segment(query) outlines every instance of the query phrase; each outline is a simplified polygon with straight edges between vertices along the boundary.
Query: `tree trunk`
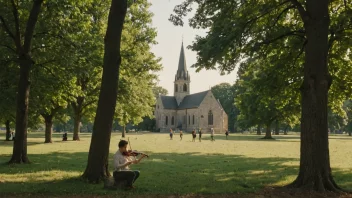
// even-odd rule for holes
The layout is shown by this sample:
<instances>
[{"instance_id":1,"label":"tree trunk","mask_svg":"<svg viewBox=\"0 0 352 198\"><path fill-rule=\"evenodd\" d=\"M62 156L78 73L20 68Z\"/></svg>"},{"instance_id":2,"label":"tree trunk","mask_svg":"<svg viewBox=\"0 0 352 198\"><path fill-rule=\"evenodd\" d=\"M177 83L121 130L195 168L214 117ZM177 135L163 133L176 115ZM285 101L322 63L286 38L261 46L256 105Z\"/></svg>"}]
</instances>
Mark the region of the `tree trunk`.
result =
<instances>
[{"instance_id":1,"label":"tree trunk","mask_svg":"<svg viewBox=\"0 0 352 198\"><path fill-rule=\"evenodd\" d=\"M119 75L119 70L121 62L120 48L121 36L127 9L127 0L112 0L108 20L108 25L104 41L105 43L105 48L102 81L97 110L92 135L87 167L82 177L93 183L97 183L110 175L108 164L109 151L111 132L117 97L117 91Z\"/></svg>"},{"instance_id":2,"label":"tree trunk","mask_svg":"<svg viewBox=\"0 0 352 198\"><path fill-rule=\"evenodd\" d=\"M327 58L328 52L328 43L329 15L328 8L329 0L307 0L306 6L307 10L306 16L303 17L307 40L305 51L304 80L301 89L302 101L301 132L301 140L300 163L299 174L295 181L290 186L323 192L326 191L341 191L332 178L329 155L328 134L328 115L327 111L328 97L328 91L330 87L332 79L328 72Z\"/></svg>"},{"instance_id":3,"label":"tree trunk","mask_svg":"<svg viewBox=\"0 0 352 198\"><path fill-rule=\"evenodd\" d=\"M77 115L76 113L74 120L74 127L73 140L76 141L80 141L79 135L81 122L81 115Z\"/></svg>"},{"instance_id":4,"label":"tree trunk","mask_svg":"<svg viewBox=\"0 0 352 198\"><path fill-rule=\"evenodd\" d=\"M16 121L15 134L15 138L12 157L8 163L30 163L30 162L27 156L27 137L28 115L28 104L29 100L30 82L29 77L31 68L33 64L31 60L22 60L20 64L20 76L17 95L17 102Z\"/></svg>"},{"instance_id":5,"label":"tree trunk","mask_svg":"<svg viewBox=\"0 0 352 198\"><path fill-rule=\"evenodd\" d=\"M123 138L125 138L126 130L126 126L123 126L122 137Z\"/></svg>"},{"instance_id":6,"label":"tree trunk","mask_svg":"<svg viewBox=\"0 0 352 198\"><path fill-rule=\"evenodd\" d=\"M16 37L13 36L16 47L18 53L18 57L20 68L19 85L18 83L17 98L16 117L15 138L12 157L8 163L30 163L27 154L27 137L28 115L28 108L30 85L30 70L34 63L30 55L31 42L33 37L34 30L37 22L43 0L37 0L33 1L33 5L30 12L26 26L24 37L24 41L22 43L19 30L16 30ZM19 25L20 21L16 20L14 21ZM16 15L18 11L14 10L14 14Z\"/></svg>"},{"instance_id":7,"label":"tree trunk","mask_svg":"<svg viewBox=\"0 0 352 198\"><path fill-rule=\"evenodd\" d=\"M258 125L257 128L257 135L261 135L261 125Z\"/></svg>"},{"instance_id":8,"label":"tree trunk","mask_svg":"<svg viewBox=\"0 0 352 198\"><path fill-rule=\"evenodd\" d=\"M288 126L286 126L284 130L284 135L285 135L289 134L287 133L288 129Z\"/></svg>"},{"instance_id":9,"label":"tree trunk","mask_svg":"<svg viewBox=\"0 0 352 198\"><path fill-rule=\"evenodd\" d=\"M10 141L11 132L10 129L10 122L8 119L5 123L6 129L6 141Z\"/></svg>"},{"instance_id":10,"label":"tree trunk","mask_svg":"<svg viewBox=\"0 0 352 198\"><path fill-rule=\"evenodd\" d=\"M352 132L350 131L348 132L349 136L352 136Z\"/></svg>"},{"instance_id":11,"label":"tree trunk","mask_svg":"<svg viewBox=\"0 0 352 198\"><path fill-rule=\"evenodd\" d=\"M80 96L81 97L77 97L75 102L71 104L74 112L74 124L73 139L74 141L78 141L80 140L79 135L80 131L81 123L83 108L83 103L85 98ZM85 85L81 88L83 89L85 86Z\"/></svg>"},{"instance_id":12,"label":"tree trunk","mask_svg":"<svg viewBox=\"0 0 352 198\"><path fill-rule=\"evenodd\" d=\"M275 135L279 135L279 122L277 119L275 122Z\"/></svg>"},{"instance_id":13,"label":"tree trunk","mask_svg":"<svg viewBox=\"0 0 352 198\"><path fill-rule=\"evenodd\" d=\"M52 134L53 120L52 122L53 116L51 115L45 115L47 116L43 116L45 121L45 143L52 143Z\"/></svg>"},{"instance_id":14,"label":"tree trunk","mask_svg":"<svg viewBox=\"0 0 352 198\"><path fill-rule=\"evenodd\" d=\"M271 123L267 123L266 126L266 133L264 138L261 139L273 139L271 133Z\"/></svg>"}]
</instances>

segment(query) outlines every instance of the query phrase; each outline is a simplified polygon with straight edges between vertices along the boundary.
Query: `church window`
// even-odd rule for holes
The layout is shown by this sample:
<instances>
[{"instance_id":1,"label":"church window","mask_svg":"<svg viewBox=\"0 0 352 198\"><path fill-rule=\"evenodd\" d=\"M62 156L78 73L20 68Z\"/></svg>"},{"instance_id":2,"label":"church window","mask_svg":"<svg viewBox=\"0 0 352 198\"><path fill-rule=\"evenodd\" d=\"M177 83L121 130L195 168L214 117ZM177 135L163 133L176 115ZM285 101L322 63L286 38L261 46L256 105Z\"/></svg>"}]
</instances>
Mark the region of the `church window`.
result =
<instances>
[{"instance_id":1,"label":"church window","mask_svg":"<svg viewBox=\"0 0 352 198\"><path fill-rule=\"evenodd\" d=\"M175 84L175 92L178 92L178 86L179 85Z\"/></svg>"},{"instance_id":2,"label":"church window","mask_svg":"<svg viewBox=\"0 0 352 198\"><path fill-rule=\"evenodd\" d=\"M190 116L189 114L188 121L189 126L190 124Z\"/></svg>"},{"instance_id":3,"label":"church window","mask_svg":"<svg viewBox=\"0 0 352 198\"><path fill-rule=\"evenodd\" d=\"M193 114L192 121L193 126L195 123L195 116Z\"/></svg>"},{"instance_id":4,"label":"church window","mask_svg":"<svg viewBox=\"0 0 352 198\"><path fill-rule=\"evenodd\" d=\"M213 125L213 114L211 110L210 110L208 114L208 125Z\"/></svg>"},{"instance_id":5,"label":"church window","mask_svg":"<svg viewBox=\"0 0 352 198\"><path fill-rule=\"evenodd\" d=\"M183 91L185 91L186 93L187 89L187 84L184 84L183 87Z\"/></svg>"},{"instance_id":6,"label":"church window","mask_svg":"<svg viewBox=\"0 0 352 198\"><path fill-rule=\"evenodd\" d=\"M166 116L165 120L165 124L168 125L168 116Z\"/></svg>"},{"instance_id":7,"label":"church window","mask_svg":"<svg viewBox=\"0 0 352 198\"><path fill-rule=\"evenodd\" d=\"M171 125L174 125L174 116L172 116L171 123Z\"/></svg>"}]
</instances>

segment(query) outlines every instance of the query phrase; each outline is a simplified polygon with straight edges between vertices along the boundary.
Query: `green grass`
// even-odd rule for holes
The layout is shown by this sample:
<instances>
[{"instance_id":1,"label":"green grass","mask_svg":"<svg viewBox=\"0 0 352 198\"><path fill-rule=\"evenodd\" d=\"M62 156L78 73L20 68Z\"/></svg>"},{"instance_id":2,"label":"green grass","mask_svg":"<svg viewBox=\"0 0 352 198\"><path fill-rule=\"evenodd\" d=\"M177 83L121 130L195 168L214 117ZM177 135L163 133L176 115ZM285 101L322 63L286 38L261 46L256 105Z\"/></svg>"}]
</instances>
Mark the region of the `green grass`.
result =
<instances>
[{"instance_id":1,"label":"green grass","mask_svg":"<svg viewBox=\"0 0 352 198\"><path fill-rule=\"evenodd\" d=\"M191 134L185 134L181 142L177 133L173 140L169 140L168 134L162 133L127 134L131 142L132 149L148 152L151 156L139 164L132 167L141 171L141 176L135 184L137 188L131 192L103 190L103 184L94 185L85 183L79 178L86 166L91 134L81 134L81 141L77 142L71 141L61 142L61 134L53 134L53 144L44 144L44 133L30 133L28 137L28 154L31 164L25 165L5 165L12 153L12 142L0 141L0 193L11 193L66 194L108 194L112 195L124 193L137 194L187 194L194 193L199 194L232 193L237 192L241 193L254 192L268 186L288 184L294 180L298 170L300 141L298 135L275 136L276 140L261 140L255 135L231 134L228 141L224 135L217 135L215 143L210 141L209 134L205 134L202 142L191 142ZM345 135L330 136L330 148L331 164L336 181L342 188L352 189L352 138ZM110 146L110 168L112 172L112 156L117 148L117 144L121 137L120 133L113 133ZM70 140L73 134L69 134Z\"/></svg>"}]
</instances>

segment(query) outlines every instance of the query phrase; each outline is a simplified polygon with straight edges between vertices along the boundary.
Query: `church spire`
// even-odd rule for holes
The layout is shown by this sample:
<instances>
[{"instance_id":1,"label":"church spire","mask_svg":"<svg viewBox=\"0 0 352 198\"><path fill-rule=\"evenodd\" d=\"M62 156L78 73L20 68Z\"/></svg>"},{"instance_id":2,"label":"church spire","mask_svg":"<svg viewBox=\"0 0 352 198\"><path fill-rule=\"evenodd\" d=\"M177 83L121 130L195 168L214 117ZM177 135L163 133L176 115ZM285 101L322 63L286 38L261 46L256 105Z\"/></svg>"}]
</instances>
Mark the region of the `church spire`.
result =
<instances>
[{"instance_id":1,"label":"church spire","mask_svg":"<svg viewBox=\"0 0 352 198\"><path fill-rule=\"evenodd\" d=\"M180 54L177 72L175 76L174 86L174 95L176 99L178 105L181 103L185 96L189 95L190 93L190 76L187 70L186 64L185 53L183 44L183 40L182 42Z\"/></svg>"},{"instance_id":2,"label":"church spire","mask_svg":"<svg viewBox=\"0 0 352 198\"><path fill-rule=\"evenodd\" d=\"M176 79L182 79L187 80L189 79L189 75L187 69L185 54L183 43L183 39L182 42L180 54L179 60L177 73L176 75Z\"/></svg>"}]
</instances>

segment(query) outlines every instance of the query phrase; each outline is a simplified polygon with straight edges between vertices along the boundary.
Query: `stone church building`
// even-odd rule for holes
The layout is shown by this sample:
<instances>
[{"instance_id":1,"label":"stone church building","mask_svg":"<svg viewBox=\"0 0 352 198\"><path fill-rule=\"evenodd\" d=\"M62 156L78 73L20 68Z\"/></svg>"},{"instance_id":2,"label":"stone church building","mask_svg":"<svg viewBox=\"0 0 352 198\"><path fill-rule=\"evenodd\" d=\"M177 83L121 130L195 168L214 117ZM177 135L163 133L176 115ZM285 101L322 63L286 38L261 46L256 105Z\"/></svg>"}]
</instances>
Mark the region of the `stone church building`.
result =
<instances>
[{"instance_id":1,"label":"stone church building","mask_svg":"<svg viewBox=\"0 0 352 198\"><path fill-rule=\"evenodd\" d=\"M189 132L195 129L201 128L203 132L210 132L211 127L215 129L215 133L224 133L228 128L228 117L221 104L214 96L211 90L209 90L193 94L190 94L190 76L187 70L183 44L182 43L177 72L174 81L174 96L164 96L160 95L157 100L155 108L156 129L160 129L160 131L167 131L171 128L174 130L178 129Z\"/></svg>"}]
</instances>

